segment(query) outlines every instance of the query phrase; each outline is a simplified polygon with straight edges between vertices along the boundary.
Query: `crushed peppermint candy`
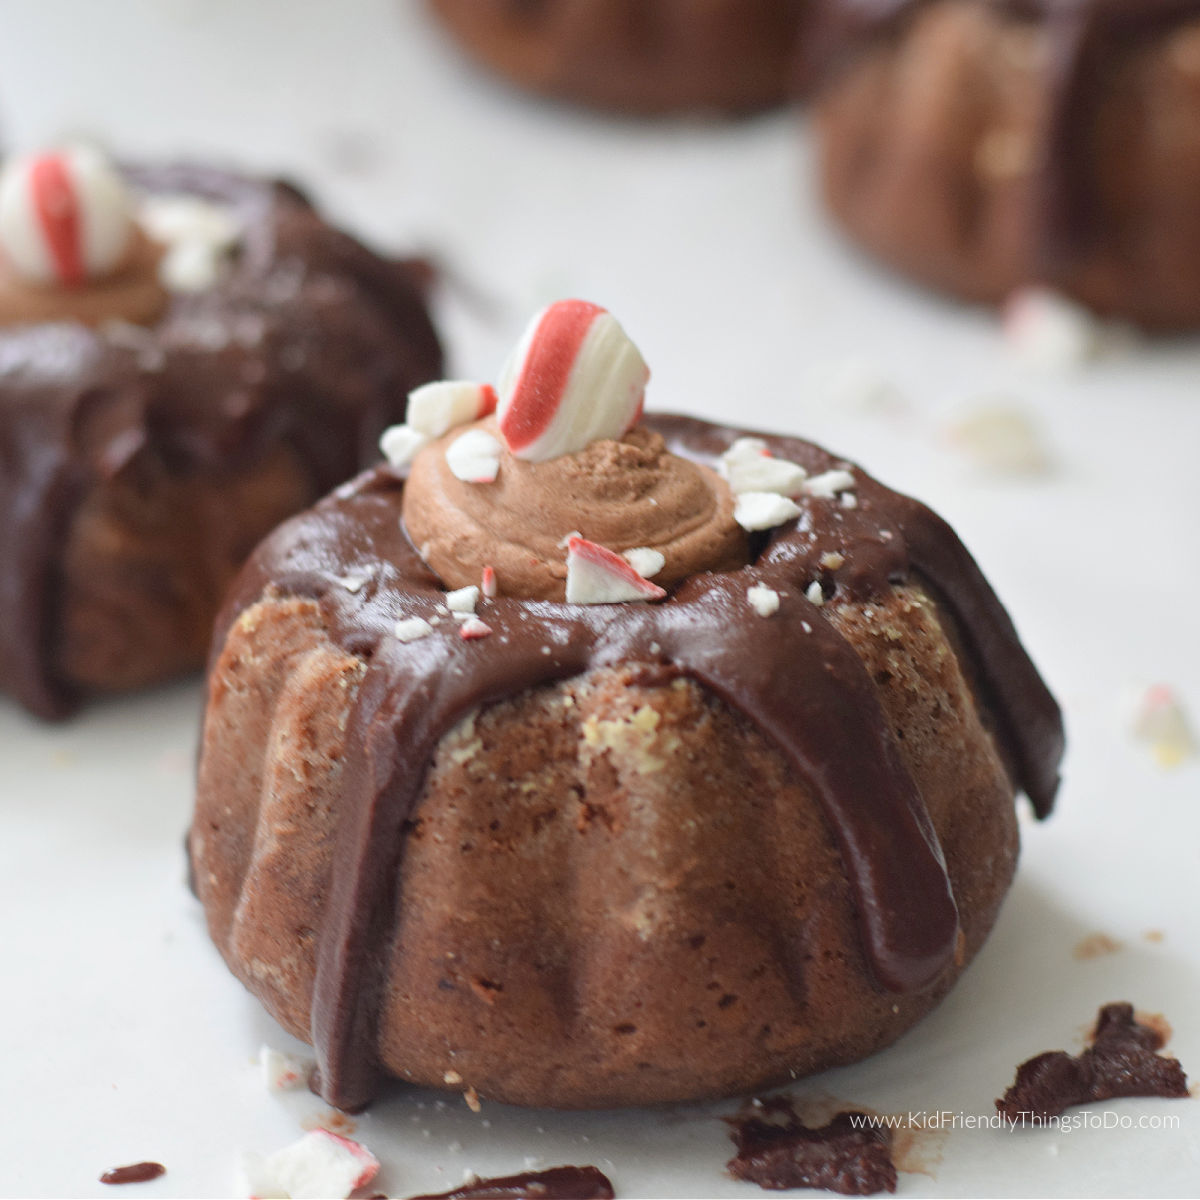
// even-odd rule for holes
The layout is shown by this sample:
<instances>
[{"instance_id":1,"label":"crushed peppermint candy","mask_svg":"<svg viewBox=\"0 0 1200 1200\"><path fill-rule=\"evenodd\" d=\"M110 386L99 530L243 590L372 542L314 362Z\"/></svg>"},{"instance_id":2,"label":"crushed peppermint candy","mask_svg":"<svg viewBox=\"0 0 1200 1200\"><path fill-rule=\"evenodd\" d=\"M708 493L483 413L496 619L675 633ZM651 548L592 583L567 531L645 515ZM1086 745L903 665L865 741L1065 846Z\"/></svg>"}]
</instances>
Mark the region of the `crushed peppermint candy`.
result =
<instances>
[{"instance_id":1,"label":"crushed peppermint candy","mask_svg":"<svg viewBox=\"0 0 1200 1200\"><path fill-rule=\"evenodd\" d=\"M176 193L147 196L140 204L139 220L152 238L167 247L159 266L159 275L163 284L172 291L193 292L205 290L216 283L242 237L242 224L232 206L193 194Z\"/></svg>"},{"instance_id":2,"label":"crushed peppermint candy","mask_svg":"<svg viewBox=\"0 0 1200 1200\"><path fill-rule=\"evenodd\" d=\"M481 589L475 585L469 585L446 593L444 599L446 606L452 613L461 614L471 614L475 612Z\"/></svg>"},{"instance_id":3,"label":"crushed peppermint candy","mask_svg":"<svg viewBox=\"0 0 1200 1200\"><path fill-rule=\"evenodd\" d=\"M1032 416L1019 405L1000 402L984 405L950 425L946 433L950 444L969 458L973 465L984 471L997 476L1029 476L1049 474L1053 468L1053 459Z\"/></svg>"},{"instance_id":4,"label":"crushed peppermint candy","mask_svg":"<svg viewBox=\"0 0 1200 1200\"><path fill-rule=\"evenodd\" d=\"M533 319L501 373L497 411L499 431L510 451L518 458L537 462L580 451L596 439L619 438L633 426L641 412L649 370L636 347L609 311L581 300L563 300L550 305Z\"/></svg>"},{"instance_id":5,"label":"crushed peppermint candy","mask_svg":"<svg viewBox=\"0 0 1200 1200\"><path fill-rule=\"evenodd\" d=\"M576 604L598 604L661 600L667 595L666 591L642 577L622 556L598 544L576 536L568 542L566 589L566 602Z\"/></svg>"},{"instance_id":6,"label":"crushed peppermint candy","mask_svg":"<svg viewBox=\"0 0 1200 1200\"><path fill-rule=\"evenodd\" d=\"M735 495L751 492L775 493L786 496L798 496L807 477L807 471L798 464L772 456L764 439L750 437L737 438L718 461L718 472L729 483L730 489Z\"/></svg>"},{"instance_id":7,"label":"crushed peppermint candy","mask_svg":"<svg viewBox=\"0 0 1200 1200\"><path fill-rule=\"evenodd\" d=\"M819 607L823 605L825 601L824 593L820 581L814 580L809 585L805 592L805 595L808 601L815 606Z\"/></svg>"},{"instance_id":8,"label":"crushed peppermint candy","mask_svg":"<svg viewBox=\"0 0 1200 1200\"><path fill-rule=\"evenodd\" d=\"M848 469L834 469L806 479L802 491L807 495L818 498L831 499L844 492L855 488L857 482L853 474Z\"/></svg>"},{"instance_id":9,"label":"crushed peppermint candy","mask_svg":"<svg viewBox=\"0 0 1200 1200\"><path fill-rule=\"evenodd\" d=\"M622 556L626 559L636 572L644 578L652 578L662 570L665 564L665 557L660 551L647 547L637 547L622 552Z\"/></svg>"},{"instance_id":10,"label":"crushed peppermint candy","mask_svg":"<svg viewBox=\"0 0 1200 1200\"><path fill-rule=\"evenodd\" d=\"M759 616L766 618L778 611L780 604L780 597L777 591L764 585L753 585L747 589L746 596L750 605Z\"/></svg>"},{"instance_id":11,"label":"crushed peppermint candy","mask_svg":"<svg viewBox=\"0 0 1200 1200\"><path fill-rule=\"evenodd\" d=\"M1200 751L1194 731L1182 701L1174 689L1164 684L1156 684L1146 689L1139 699L1134 713L1133 730L1135 737L1149 745L1157 763L1165 768L1175 768Z\"/></svg>"},{"instance_id":12,"label":"crushed peppermint candy","mask_svg":"<svg viewBox=\"0 0 1200 1200\"><path fill-rule=\"evenodd\" d=\"M408 425L401 424L388 427L380 437L379 448L392 468L399 469L408 466L416 455L429 441L427 437Z\"/></svg>"},{"instance_id":13,"label":"crushed peppermint candy","mask_svg":"<svg viewBox=\"0 0 1200 1200\"><path fill-rule=\"evenodd\" d=\"M479 618L471 615L459 626L459 637L465 640L474 640L484 638L490 635L493 631L491 627Z\"/></svg>"},{"instance_id":14,"label":"crushed peppermint candy","mask_svg":"<svg viewBox=\"0 0 1200 1200\"><path fill-rule=\"evenodd\" d=\"M394 636L403 643L409 643L423 638L433 633L433 627L430 622L420 617L411 617L397 621L394 626Z\"/></svg>"},{"instance_id":15,"label":"crushed peppermint candy","mask_svg":"<svg viewBox=\"0 0 1200 1200\"><path fill-rule=\"evenodd\" d=\"M475 421L495 411L497 400L496 394L491 385L464 381L434 381L409 392L406 417L408 425L430 439L438 438L455 427Z\"/></svg>"},{"instance_id":16,"label":"crushed peppermint candy","mask_svg":"<svg viewBox=\"0 0 1200 1200\"><path fill-rule=\"evenodd\" d=\"M747 531L760 531L776 527L798 516L802 510L794 501L777 493L749 491L735 496L734 520Z\"/></svg>"},{"instance_id":17,"label":"crushed peppermint candy","mask_svg":"<svg viewBox=\"0 0 1200 1200\"><path fill-rule=\"evenodd\" d=\"M481 586L482 595L487 599L495 599L498 593L498 586L496 573L493 567L485 565L482 571Z\"/></svg>"},{"instance_id":18,"label":"crushed peppermint candy","mask_svg":"<svg viewBox=\"0 0 1200 1200\"><path fill-rule=\"evenodd\" d=\"M380 1162L367 1148L359 1143L319 1127L307 1133L297 1141L269 1155L245 1153L241 1161L247 1197L285 1197L296 1200L336 1197L346 1200L354 1190L364 1186L374 1178L380 1169Z\"/></svg>"},{"instance_id":19,"label":"crushed peppermint candy","mask_svg":"<svg viewBox=\"0 0 1200 1200\"><path fill-rule=\"evenodd\" d=\"M1008 298L1003 307L1002 328L1007 345L1026 364L1038 368L1054 370L1078 369L1099 355L1104 343L1104 325L1092 312L1072 299L1048 287L1036 285L1019 289Z\"/></svg>"},{"instance_id":20,"label":"crushed peppermint candy","mask_svg":"<svg viewBox=\"0 0 1200 1200\"><path fill-rule=\"evenodd\" d=\"M259 1063L264 1083L269 1092L275 1093L297 1089L307 1082L313 1065L311 1061L283 1053L263 1043L259 1051Z\"/></svg>"},{"instance_id":21,"label":"crushed peppermint candy","mask_svg":"<svg viewBox=\"0 0 1200 1200\"><path fill-rule=\"evenodd\" d=\"M493 482L498 474L502 449L500 441L482 429L472 429L462 434L450 444L445 453L447 465L456 478L466 482L481 483Z\"/></svg>"}]
</instances>

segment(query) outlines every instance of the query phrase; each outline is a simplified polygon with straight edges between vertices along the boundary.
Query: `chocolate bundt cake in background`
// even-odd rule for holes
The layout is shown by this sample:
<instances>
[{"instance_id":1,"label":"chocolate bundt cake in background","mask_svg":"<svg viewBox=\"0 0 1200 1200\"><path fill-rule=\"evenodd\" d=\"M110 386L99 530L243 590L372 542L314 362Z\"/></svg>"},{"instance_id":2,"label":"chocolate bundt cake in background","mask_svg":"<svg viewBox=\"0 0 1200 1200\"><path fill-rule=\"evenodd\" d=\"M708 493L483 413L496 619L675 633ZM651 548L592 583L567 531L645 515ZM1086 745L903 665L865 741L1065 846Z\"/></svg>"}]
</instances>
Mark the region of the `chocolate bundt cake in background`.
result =
<instances>
[{"instance_id":1,"label":"chocolate bundt cake in background","mask_svg":"<svg viewBox=\"0 0 1200 1200\"><path fill-rule=\"evenodd\" d=\"M822 185L829 210L851 237L879 258L924 284L976 301L997 302L1028 283L1049 285L1097 311L1163 329L1200 325L1200 0L815 0L813 27L808 34Z\"/></svg>"},{"instance_id":2,"label":"chocolate bundt cake in background","mask_svg":"<svg viewBox=\"0 0 1200 1200\"><path fill-rule=\"evenodd\" d=\"M380 430L402 417L405 392L441 372L441 350L412 267L380 258L325 222L303 196L290 186L195 166L115 169L91 151L67 151L8 162L0 188L0 688L40 716L61 716L81 694L139 687L201 666L222 595L243 559L267 532L373 458Z\"/></svg>"},{"instance_id":3,"label":"chocolate bundt cake in background","mask_svg":"<svg viewBox=\"0 0 1200 1200\"><path fill-rule=\"evenodd\" d=\"M1063 737L1059 712L973 560L943 520L812 444L664 415L641 417L646 365L613 319L591 304L554 304L532 324L498 385L435 384L413 393L407 423L384 436L389 464L369 470L267 538L238 577L213 642L190 852L196 891L226 963L288 1031L316 1045L321 1095L344 1109L364 1106L385 1076L525 1105L598 1108L738 1093L863 1057L892 1042L944 996L986 938L1011 880L1019 848L1013 794L1023 788L1044 817L1055 796Z\"/></svg>"},{"instance_id":4,"label":"chocolate bundt cake in background","mask_svg":"<svg viewBox=\"0 0 1200 1200\"><path fill-rule=\"evenodd\" d=\"M787 96L800 21L808 0L429 0L430 6L457 41L473 58L518 86L551 97L606 110L644 114L724 112L734 114L767 108L783 103Z\"/></svg>"}]
</instances>

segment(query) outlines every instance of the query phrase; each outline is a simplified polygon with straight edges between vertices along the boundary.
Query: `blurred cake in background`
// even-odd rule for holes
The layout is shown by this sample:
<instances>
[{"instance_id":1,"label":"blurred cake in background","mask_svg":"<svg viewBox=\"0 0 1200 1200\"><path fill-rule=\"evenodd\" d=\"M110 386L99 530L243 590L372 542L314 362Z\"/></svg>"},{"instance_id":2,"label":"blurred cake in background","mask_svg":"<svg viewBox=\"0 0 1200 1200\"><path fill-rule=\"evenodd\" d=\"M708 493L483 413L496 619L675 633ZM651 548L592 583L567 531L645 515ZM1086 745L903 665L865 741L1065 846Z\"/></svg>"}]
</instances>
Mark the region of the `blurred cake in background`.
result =
<instances>
[{"instance_id":1,"label":"blurred cake in background","mask_svg":"<svg viewBox=\"0 0 1200 1200\"><path fill-rule=\"evenodd\" d=\"M11 158L0 176L0 686L41 717L63 716L81 694L136 688L201 666L222 592L246 555L270 529L374 457L379 431L403 416L407 391L441 370L441 352L413 265L381 258L325 222L300 192L288 185L196 166L118 168L93 149L78 148Z\"/></svg>"},{"instance_id":2,"label":"blurred cake in background","mask_svg":"<svg viewBox=\"0 0 1200 1200\"><path fill-rule=\"evenodd\" d=\"M605 110L640 114L743 113L778 105L786 99L801 16L809 0L429 0L433 10L469 55L518 86L547 96Z\"/></svg>"},{"instance_id":3,"label":"blurred cake in background","mask_svg":"<svg viewBox=\"0 0 1200 1200\"><path fill-rule=\"evenodd\" d=\"M920 282L970 300L996 303L1029 284L1046 285L1101 314L1128 318L1148 328L1167 329L1200 325L1200 0L817 0L812 29L806 39L822 185L828 207L841 226L869 252Z\"/></svg>"}]
</instances>

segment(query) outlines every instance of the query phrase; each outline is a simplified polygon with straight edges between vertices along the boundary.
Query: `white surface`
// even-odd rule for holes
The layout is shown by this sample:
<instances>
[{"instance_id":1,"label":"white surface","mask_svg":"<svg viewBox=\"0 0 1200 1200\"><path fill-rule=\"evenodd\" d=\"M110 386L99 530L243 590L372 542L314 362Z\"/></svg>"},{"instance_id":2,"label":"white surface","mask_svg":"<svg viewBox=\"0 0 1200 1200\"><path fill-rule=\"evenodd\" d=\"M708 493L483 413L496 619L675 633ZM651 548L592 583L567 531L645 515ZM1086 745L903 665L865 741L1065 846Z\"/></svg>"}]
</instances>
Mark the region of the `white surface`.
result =
<instances>
[{"instance_id":1,"label":"white surface","mask_svg":"<svg viewBox=\"0 0 1200 1200\"><path fill-rule=\"evenodd\" d=\"M1004 349L994 320L914 292L865 265L824 229L808 182L808 148L787 115L729 127L626 124L545 108L488 85L452 56L411 4L162 0L158 4L10 0L0 6L0 107L8 140L19 147L69 131L99 131L125 154L208 154L305 178L331 212L386 244L427 246L453 274L441 307L455 375L491 379L534 308L569 293L611 306L651 363L650 403L811 435L929 501L953 521L997 586L1067 711L1072 743L1059 811L1046 826L1027 825L1021 874L990 944L946 1004L892 1050L801 1086L884 1111L943 1109L985 1115L1022 1058L1047 1048L1074 1048L1100 1003L1125 997L1175 1023L1172 1051L1200 1073L1200 943L1194 882L1200 870L1200 768L1161 772L1126 730L1125 689L1157 678L1175 683L1200 715L1197 520L1200 515L1200 342L1160 344L1071 377L1029 375ZM122 1196L228 1195L238 1152L283 1147L323 1105L308 1093L268 1096L254 1061L260 1042L292 1047L221 965L183 882L182 852L200 689L196 682L93 708L65 727L41 727L0 701L0 893L4 988L0 996L0 1192L7 1195L113 1195L96 1177L114 1165L156 1158L169 1173ZM601 1165L623 1196L762 1195L721 1174L730 1147L715 1108L581 1115L526 1112L405 1092L357 1119L358 1133L386 1164L377 1184L393 1196L457 1185L464 1171L519 1171L527 1158ZM902 1175L902 1195L1195 1195L1200 1187L1200 1105L1133 1099L1095 1108L1122 1117L1179 1117L1180 1129L1050 1133L950 1132L932 1176ZM1035 482L977 478L941 437L948 419L999 397L1029 405L1060 469ZM1094 930L1121 940L1120 952L1077 962L1071 949Z\"/></svg>"}]
</instances>

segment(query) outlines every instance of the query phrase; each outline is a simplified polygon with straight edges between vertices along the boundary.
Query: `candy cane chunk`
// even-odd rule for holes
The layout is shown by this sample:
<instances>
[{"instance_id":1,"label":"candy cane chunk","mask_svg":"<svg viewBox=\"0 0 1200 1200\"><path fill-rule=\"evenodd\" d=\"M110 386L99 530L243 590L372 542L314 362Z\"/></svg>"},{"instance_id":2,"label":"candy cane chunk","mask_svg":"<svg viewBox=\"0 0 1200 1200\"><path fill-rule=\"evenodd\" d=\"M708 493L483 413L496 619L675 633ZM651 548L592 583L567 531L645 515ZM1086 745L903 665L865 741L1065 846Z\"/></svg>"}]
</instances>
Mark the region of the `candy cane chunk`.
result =
<instances>
[{"instance_id":1,"label":"candy cane chunk","mask_svg":"<svg viewBox=\"0 0 1200 1200\"><path fill-rule=\"evenodd\" d=\"M242 224L232 206L198 196L185 194L162 194L146 198L140 206L139 217L141 225L154 240L167 248L159 267L159 278L168 289L178 292L195 292L205 290L216 283L242 237Z\"/></svg>"},{"instance_id":2,"label":"candy cane chunk","mask_svg":"<svg viewBox=\"0 0 1200 1200\"><path fill-rule=\"evenodd\" d=\"M474 584L445 593L444 600L448 609L452 612L458 614L474 614L480 593L480 588Z\"/></svg>"},{"instance_id":3,"label":"candy cane chunk","mask_svg":"<svg viewBox=\"0 0 1200 1200\"><path fill-rule=\"evenodd\" d=\"M473 429L459 436L446 450L445 455L447 464L452 474L464 482L484 483L493 482L497 477L502 449L499 441L483 429Z\"/></svg>"},{"instance_id":4,"label":"candy cane chunk","mask_svg":"<svg viewBox=\"0 0 1200 1200\"><path fill-rule=\"evenodd\" d=\"M403 643L409 643L423 638L433 633L433 627L428 621L419 617L409 617L396 622L394 626L394 636Z\"/></svg>"},{"instance_id":5,"label":"candy cane chunk","mask_svg":"<svg viewBox=\"0 0 1200 1200\"><path fill-rule=\"evenodd\" d=\"M1104 326L1089 310L1062 294L1042 286L1031 286L1015 291L1004 304L1002 323L1005 339L1014 353L1028 365L1042 369L1063 370L1078 369L1100 354L1104 346Z\"/></svg>"},{"instance_id":6,"label":"candy cane chunk","mask_svg":"<svg viewBox=\"0 0 1200 1200\"><path fill-rule=\"evenodd\" d=\"M718 471L728 482L732 492L736 495L748 492L769 492L787 496L798 496L807 477L807 471L798 464L771 455L764 440L756 438L738 438L719 459Z\"/></svg>"},{"instance_id":7,"label":"candy cane chunk","mask_svg":"<svg viewBox=\"0 0 1200 1200\"><path fill-rule=\"evenodd\" d=\"M407 424L429 438L437 438L458 426L472 422L490 414L496 409L497 399L495 391L490 385L464 381L439 381L426 384L408 394Z\"/></svg>"},{"instance_id":8,"label":"candy cane chunk","mask_svg":"<svg viewBox=\"0 0 1200 1200\"><path fill-rule=\"evenodd\" d=\"M802 486L803 493L817 498L832 499L841 493L856 487L855 476L850 471L843 469L834 469L807 479Z\"/></svg>"},{"instance_id":9,"label":"candy cane chunk","mask_svg":"<svg viewBox=\"0 0 1200 1200\"><path fill-rule=\"evenodd\" d=\"M291 1200L303 1200L336 1197L346 1200L354 1190L368 1184L380 1170L380 1163L366 1146L323 1129L315 1129L289 1145L267 1156L251 1153L243 1154L242 1169L248 1197L287 1197Z\"/></svg>"},{"instance_id":10,"label":"candy cane chunk","mask_svg":"<svg viewBox=\"0 0 1200 1200\"><path fill-rule=\"evenodd\" d=\"M401 424L388 427L381 436L379 444L380 450L393 468L400 469L409 465L419 450L423 448L429 441L428 437L407 424Z\"/></svg>"},{"instance_id":11,"label":"candy cane chunk","mask_svg":"<svg viewBox=\"0 0 1200 1200\"><path fill-rule=\"evenodd\" d=\"M307 1081L312 1064L311 1062L276 1050L265 1044L260 1047L259 1062L264 1084L269 1092L276 1093L298 1089Z\"/></svg>"},{"instance_id":12,"label":"candy cane chunk","mask_svg":"<svg viewBox=\"0 0 1200 1200\"><path fill-rule=\"evenodd\" d=\"M760 531L776 527L798 516L801 510L795 502L788 498L772 492L756 492L750 491L736 496L734 510L734 520L747 531Z\"/></svg>"},{"instance_id":13,"label":"candy cane chunk","mask_svg":"<svg viewBox=\"0 0 1200 1200\"><path fill-rule=\"evenodd\" d=\"M492 628L479 618L471 616L459 626L459 637L464 640L475 640L487 637L492 633Z\"/></svg>"},{"instance_id":14,"label":"candy cane chunk","mask_svg":"<svg viewBox=\"0 0 1200 1200\"><path fill-rule=\"evenodd\" d=\"M1136 737L1149 745L1156 760L1160 766L1171 768L1177 766L1200 751L1186 711L1176 692L1169 685L1157 684L1147 689L1138 701L1133 719L1133 732Z\"/></svg>"},{"instance_id":15,"label":"candy cane chunk","mask_svg":"<svg viewBox=\"0 0 1200 1200\"><path fill-rule=\"evenodd\" d=\"M495 599L498 593L498 585L496 573L493 567L489 566L484 566L481 579L481 590L485 599Z\"/></svg>"},{"instance_id":16,"label":"candy cane chunk","mask_svg":"<svg viewBox=\"0 0 1200 1200\"><path fill-rule=\"evenodd\" d=\"M623 551L622 556L642 578L651 579L662 570L665 565L665 557L660 551L647 547L639 547Z\"/></svg>"},{"instance_id":17,"label":"candy cane chunk","mask_svg":"<svg viewBox=\"0 0 1200 1200\"><path fill-rule=\"evenodd\" d=\"M763 585L753 585L747 589L746 596L749 604L759 616L766 618L778 611L780 604L780 597L777 591Z\"/></svg>"},{"instance_id":18,"label":"candy cane chunk","mask_svg":"<svg viewBox=\"0 0 1200 1200\"><path fill-rule=\"evenodd\" d=\"M573 604L597 604L660 600L667 595L666 591L645 579L620 555L604 547L576 536L568 542L566 592L566 601Z\"/></svg>"},{"instance_id":19,"label":"candy cane chunk","mask_svg":"<svg viewBox=\"0 0 1200 1200\"><path fill-rule=\"evenodd\" d=\"M110 275L122 262L134 230L133 205L123 180L103 155L94 149L81 147L14 158L0 171L0 249L18 275L36 284L78 287L90 280Z\"/></svg>"},{"instance_id":20,"label":"candy cane chunk","mask_svg":"<svg viewBox=\"0 0 1200 1200\"><path fill-rule=\"evenodd\" d=\"M612 315L598 306L575 299L553 303L533 320L501 373L497 411L500 432L513 455L535 463L579 451L595 440L622 437L640 416L649 371L639 352Z\"/></svg>"}]
</instances>

